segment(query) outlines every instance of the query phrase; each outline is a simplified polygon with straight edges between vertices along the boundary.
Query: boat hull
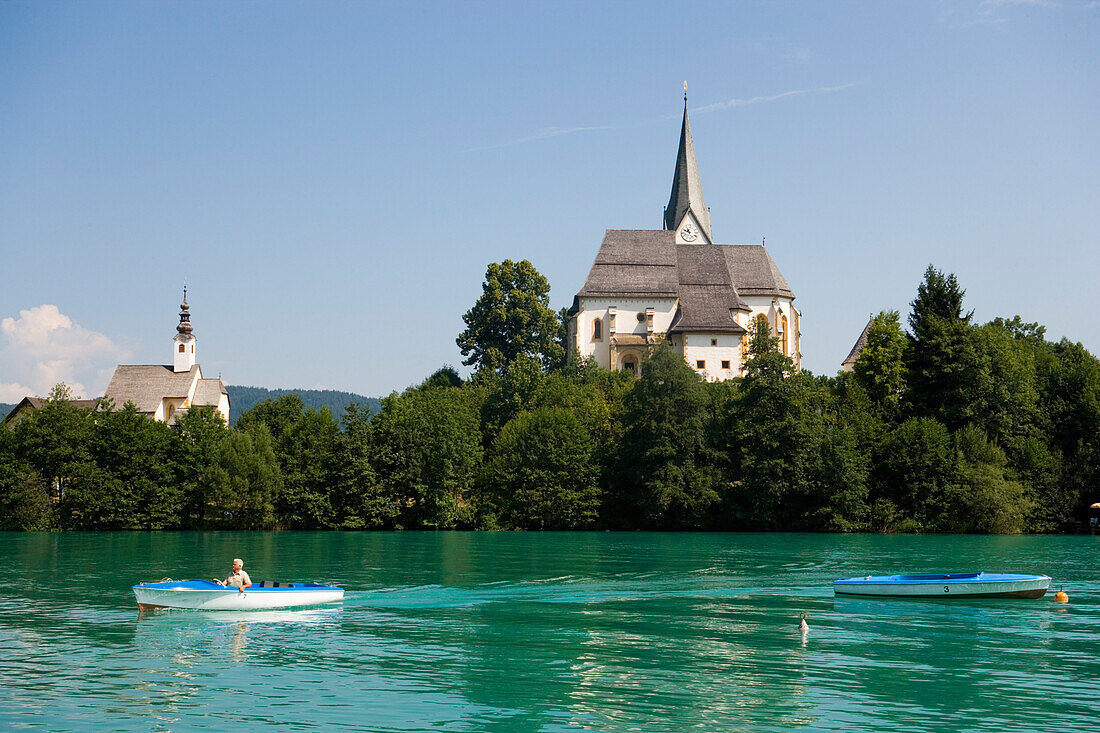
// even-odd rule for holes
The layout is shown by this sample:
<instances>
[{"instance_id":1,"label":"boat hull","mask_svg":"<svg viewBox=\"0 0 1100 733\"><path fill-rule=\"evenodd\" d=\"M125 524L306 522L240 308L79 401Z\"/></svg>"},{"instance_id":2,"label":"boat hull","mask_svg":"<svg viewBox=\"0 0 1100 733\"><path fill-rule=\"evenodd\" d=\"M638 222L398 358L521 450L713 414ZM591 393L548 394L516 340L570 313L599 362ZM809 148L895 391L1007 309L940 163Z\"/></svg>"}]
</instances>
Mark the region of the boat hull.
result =
<instances>
[{"instance_id":1,"label":"boat hull","mask_svg":"<svg viewBox=\"0 0 1100 733\"><path fill-rule=\"evenodd\" d=\"M919 597L1004 598L1041 598L1047 592L1051 578L1044 575L1023 575L993 574L984 573L876 576L837 579L833 584L834 593L838 595L849 595L915 598Z\"/></svg>"},{"instance_id":2,"label":"boat hull","mask_svg":"<svg viewBox=\"0 0 1100 733\"><path fill-rule=\"evenodd\" d=\"M233 611L263 610L309 606L341 601L345 592L342 588L308 583L292 583L280 584L276 587L261 587L256 584L244 591L225 587L209 581L183 581L139 584L132 587L140 610L179 609Z\"/></svg>"}]
</instances>

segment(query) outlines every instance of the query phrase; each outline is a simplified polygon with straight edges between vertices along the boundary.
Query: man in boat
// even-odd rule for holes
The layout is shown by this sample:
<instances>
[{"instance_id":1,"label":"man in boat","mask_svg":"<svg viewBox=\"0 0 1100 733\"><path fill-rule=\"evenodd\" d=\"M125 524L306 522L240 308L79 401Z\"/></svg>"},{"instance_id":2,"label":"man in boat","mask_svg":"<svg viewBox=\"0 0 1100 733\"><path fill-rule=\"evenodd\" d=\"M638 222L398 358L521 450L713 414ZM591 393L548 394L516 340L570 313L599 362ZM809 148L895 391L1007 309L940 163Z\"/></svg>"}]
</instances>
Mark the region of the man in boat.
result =
<instances>
[{"instance_id":1,"label":"man in boat","mask_svg":"<svg viewBox=\"0 0 1100 733\"><path fill-rule=\"evenodd\" d=\"M224 581L220 581L224 586L231 587L238 587L240 593L252 585L249 575L243 569L243 560L238 558L233 560L232 570Z\"/></svg>"}]
</instances>

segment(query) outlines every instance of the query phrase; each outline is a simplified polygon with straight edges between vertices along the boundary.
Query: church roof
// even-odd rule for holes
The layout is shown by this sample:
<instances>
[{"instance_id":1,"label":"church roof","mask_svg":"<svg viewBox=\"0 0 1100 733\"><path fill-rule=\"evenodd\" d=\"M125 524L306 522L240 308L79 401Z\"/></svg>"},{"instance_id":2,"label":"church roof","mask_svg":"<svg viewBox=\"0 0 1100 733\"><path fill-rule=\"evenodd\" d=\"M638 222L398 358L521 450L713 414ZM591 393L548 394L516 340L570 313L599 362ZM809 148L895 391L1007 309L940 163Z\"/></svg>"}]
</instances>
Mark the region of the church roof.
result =
<instances>
[{"instance_id":1,"label":"church roof","mask_svg":"<svg viewBox=\"0 0 1100 733\"><path fill-rule=\"evenodd\" d=\"M727 285L681 285L679 305L669 329L669 333L694 332L715 332L744 333L745 329L733 320L733 312L743 305L734 289Z\"/></svg>"},{"instance_id":2,"label":"church roof","mask_svg":"<svg viewBox=\"0 0 1100 733\"><path fill-rule=\"evenodd\" d=\"M841 365L847 367L854 364L858 359L863 349L867 345L869 330L873 320L873 316L868 321L849 354Z\"/></svg>"},{"instance_id":3,"label":"church roof","mask_svg":"<svg viewBox=\"0 0 1100 733\"><path fill-rule=\"evenodd\" d=\"M120 407L127 402L133 402L140 412L155 413L164 397L183 398L189 394L191 385L199 373L199 366L194 364L189 371L176 373L171 365L118 365L105 393L105 397L113 398L116 407Z\"/></svg>"},{"instance_id":4,"label":"church roof","mask_svg":"<svg viewBox=\"0 0 1100 733\"><path fill-rule=\"evenodd\" d=\"M221 379L200 379L191 405L196 407L209 406L217 407L220 402L220 398L222 394L229 395Z\"/></svg>"},{"instance_id":5,"label":"church roof","mask_svg":"<svg viewBox=\"0 0 1100 733\"><path fill-rule=\"evenodd\" d=\"M41 410L48 401L46 398L28 396L22 399L7 415L4 419L4 423L10 421L20 412L25 409ZM72 399L67 402L78 409L97 409L99 399Z\"/></svg>"},{"instance_id":6,"label":"church roof","mask_svg":"<svg viewBox=\"0 0 1100 733\"><path fill-rule=\"evenodd\" d=\"M673 232L664 230L607 230L603 241L584 285L578 296L643 297L661 296L676 297L678 289L677 255Z\"/></svg>"},{"instance_id":7,"label":"church roof","mask_svg":"<svg viewBox=\"0 0 1100 733\"><path fill-rule=\"evenodd\" d=\"M794 294L767 251L763 245L720 245L725 255L729 272L740 295L778 295L794 298Z\"/></svg>"},{"instance_id":8,"label":"church roof","mask_svg":"<svg viewBox=\"0 0 1100 733\"><path fill-rule=\"evenodd\" d=\"M673 230L678 227L685 214L690 210L705 234L707 242L713 242L710 215L703 198L701 183L690 127L685 96L685 104L678 152L672 188L669 201L664 213L664 225L666 230Z\"/></svg>"},{"instance_id":9,"label":"church roof","mask_svg":"<svg viewBox=\"0 0 1100 733\"><path fill-rule=\"evenodd\" d=\"M713 286L728 290L718 301L712 291L690 290L697 297L696 306L716 313L719 300L728 313L728 308L748 308L741 297L748 295L776 295L793 298L794 294L763 245L676 245L674 232L666 230L607 230L584 285L578 293L578 297L684 297L688 286ZM710 293L703 299L703 292Z\"/></svg>"}]
</instances>

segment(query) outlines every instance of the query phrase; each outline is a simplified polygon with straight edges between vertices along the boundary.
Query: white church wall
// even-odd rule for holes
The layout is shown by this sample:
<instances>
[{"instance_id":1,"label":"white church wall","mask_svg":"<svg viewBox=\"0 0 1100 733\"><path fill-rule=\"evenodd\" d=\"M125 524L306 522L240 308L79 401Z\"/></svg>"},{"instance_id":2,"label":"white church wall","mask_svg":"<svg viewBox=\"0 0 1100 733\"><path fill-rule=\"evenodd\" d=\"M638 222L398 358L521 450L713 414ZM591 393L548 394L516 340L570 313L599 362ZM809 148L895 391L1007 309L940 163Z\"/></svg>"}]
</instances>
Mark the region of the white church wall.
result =
<instances>
[{"instance_id":1,"label":"white church wall","mask_svg":"<svg viewBox=\"0 0 1100 733\"><path fill-rule=\"evenodd\" d=\"M574 320L577 351L582 357L593 356L601 367L610 368L611 310L615 312L615 333L621 335L627 334L645 336L648 332L648 318L638 319L638 314L646 314L647 308L653 308L653 333L659 335L667 332L675 312L677 299L671 298L642 299L638 298L596 298L586 297L579 300L580 309ZM598 341L593 336L594 321L598 318L601 322L601 337Z\"/></svg>"},{"instance_id":2,"label":"white church wall","mask_svg":"<svg viewBox=\"0 0 1100 733\"><path fill-rule=\"evenodd\" d=\"M739 317L738 322L747 328L758 315L762 314L766 317L773 336L782 337L783 328L782 323L782 316L787 316L787 346L786 355L796 359L796 367L800 367L800 358L796 358L800 351L800 342L799 327L801 314L797 312L793 305L793 299L788 297L766 295L768 296L741 296L751 312L745 315L743 323Z\"/></svg>"},{"instance_id":3,"label":"white church wall","mask_svg":"<svg viewBox=\"0 0 1100 733\"><path fill-rule=\"evenodd\" d=\"M742 350L741 340L738 335L726 333L689 333L683 335L683 352L688 365L704 376L708 381L720 381L739 376L741 372ZM704 363L702 367L698 366L700 361ZM729 365L723 367L723 361Z\"/></svg>"}]
</instances>

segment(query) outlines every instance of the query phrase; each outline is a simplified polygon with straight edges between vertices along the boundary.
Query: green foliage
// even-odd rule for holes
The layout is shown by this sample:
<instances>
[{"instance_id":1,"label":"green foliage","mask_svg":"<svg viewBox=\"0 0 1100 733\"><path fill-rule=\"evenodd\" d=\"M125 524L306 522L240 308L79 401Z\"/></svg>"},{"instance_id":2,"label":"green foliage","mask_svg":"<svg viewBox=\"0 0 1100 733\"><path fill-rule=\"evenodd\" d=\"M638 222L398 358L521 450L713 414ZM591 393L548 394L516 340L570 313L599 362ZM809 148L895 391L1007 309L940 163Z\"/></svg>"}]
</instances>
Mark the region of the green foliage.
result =
<instances>
[{"instance_id":1,"label":"green foliage","mask_svg":"<svg viewBox=\"0 0 1100 733\"><path fill-rule=\"evenodd\" d=\"M888 525L872 527L879 531L894 531L915 528L933 529L935 517L951 482L954 478L956 457L950 433L944 425L931 418L911 418L898 426L887 435L877 450L871 475L871 498L886 515L909 518L916 524L912 527Z\"/></svg>"},{"instance_id":2,"label":"green foliage","mask_svg":"<svg viewBox=\"0 0 1100 733\"><path fill-rule=\"evenodd\" d=\"M945 275L930 264L925 273L923 281L918 287L917 297L910 303L912 309L908 319L913 339L919 342L928 338L936 324L942 322L961 322L969 324L973 311L963 314L963 299L966 293L960 286L954 274Z\"/></svg>"},{"instance_id":3,"label":"green foliage","mask_svg":"<svg viewBox=\"0 0 1100 733\"><path fill-rule=\"evenodd\" d=\"M210 526L238 529L265 529L274 526L275 518L274 502L281 496L282 480L271 436L265 425L257 424L247 429L230 431L220 442L205 476L212 494L210 517Z\"/></svg>"},{"instance_id":4,"label":"green foliage","mask_svg":"<svg viewBox=\"0 0 1100 733\"><path fill-rule=\"evenodd\" d=\"M300 399L305 408L312 408L319 411L327 407L332 415L341 415L347 405L354 402L370 412L377 412L380 408L380 399L373 397L368 397L355 393L335 390L287 389L272 389L228 384L227 389L231 403L231 425L235 426L238 419L258 404L267 401L274 401L288 395L295 395Z\"/></svg>"},{"instance_id":5,"label":"green foliage","mask_svg":"<svg viewBox=\"0 0 1100 733\"><path fill-rule=\"evenodd\" d=\"M178 452L180 464L180 480L183 497L182 524L188 528L206 528L210 522L222 521L223 513L216 508L215 479L216 457L229 432L224 420L213 408L190 410L175 422L174 429L178 437Z\"/></svg>"},{"instance_id":6,"label":"green foliage","mask_svg":"<svg viewBox=\"0 0 1100 733\"><path fill-rule=\"evenodd\" d=\"M463 385L464 381L455 368L449 365L444 365L425 380L419 387L419 389L426 389L460 387Z\"/></svg>"},{"instance_id":7,"label":"green foliage","mask_svg":"<svg viewBox=\"0 0 1100 733\"><path fill-rule=\"evenodd\" d=\"M786 376L794 368L790 359L771 349L752 350L755 355L745 365L745 376L735 399L728 402L722 418L723 434L729 439L724 451L729 467L731 484L724 498L724 515L732 527L761 530L790 528L806 507L794 499L808 494L807 451L811 450L812 434L820 428L809 413L808 377L802 375ZM766 334L766 323L754 335L754 341L762 341Z\"/></svg>"},{"instance_id":8,"label":"green foliage","mask_svg":"<svg viewBox=\"0 0 1100 733\"><path fill-rule=\"evenodd\" d=\"M752 321L742 379L707 384L668 346L657 347L642 365L641 377L604 370L587 358L562 363L564 314L550 312L545 299L548 286L529 263L491 265L482 297L468 315L464 337L478 370L469 382L445 366L416 386L383 399L379 409L343 400L341 423L304 393L282 392L247 409L234 397L235 426L229 427L211 407L182 411L171 428L153 421L130 404L119 407L104 399L95 410L77 408L60 384L42 407L0 427L0 530L221 528L382 529L502 528L547 529L592 528L919 532L1051 532L1078 529L1100 494L1100 362L1079 343L1046 341L1044 329L1017 316L977 327L963 311L963 291L954 277L929 268L912 304L909 337L901 335L899 313L887 311L875 317L854 372L820 378L799 370L779 352L767 322Z\"/></svg>"},{"instance_id":9,"label":"green foliage","mask_svg":"<svg viewBox=\"0 0 1100 733\"><path fill-rule=\"evenodd\" d=\"M333 492L334 526L343 529L392 529L400 511L399 499L394 495L389 493L373 467L370 427L370 412L353 403L348 406L342 419L343 435L338 448L339 453L336 460L335 486Z\"/></svg>"},{"instance_id":10,"label":"green foliage","mask_svg":"<svg viewBox=\"0 0 1100 733\"><path fill-rule=\"evenodd\" d=\"M482 451L478 419L468 400L456 389L440 390L410 390L401 395L392 394L382 400L382 410L370 421L372 463L381 478L384 493L399 498L398 526L441 529L469 525L473 515L470 503L474 480L481 467Z\"/></svg>"},{"instance_id":11,"label":"green foliage","mask_svg":"<svg viewBox=\"0 0 1100 733\"><path fill-rule=\"evenodd\" d=\"M881 312L872 319L867 335L867 341L853 368L856 381L865 389L871 400L892 414L896 413L906 386L906 374L904 359L907 343L900 326L900 314L892 310Z\"/></svg>"},{"instance_id":12,"label":"green foliage","mask_svg":"<svg viewBox=\"0 0 1100 733\"><path fill-rule=\"evenodd\" d=\"M526 260L516 262L507 260L488 265L481 296L463 318L467 328L456 338L466 365L476 365L478 370L502 370L522 355L534 359L545 369L560 365L565 355L561 340L561 321L549 305L550 283Z\"/></svg>"},{"instance_id":13,"label":"green foliage","mask_svg":"<svg viewBox=\"0 0 1100 733\"><path fill-rule=\"evenodd\" d=\"M607 521L614 526L653 529L678 528L699 528L705 525L709 510L717 501L715 469L707 439L711 405L708 393L700 376L686 364L683 357L662 344L643 360L640 379L624 399L624 428L613 492L608 503Z\"/></svg>"},{"instance_id":14,"label":"green foliage","mask_svg":"<svg viewBox=\"0 0 1100 733\"><path fill-rule=\"evenodd\" d=\"M491 457L485 466L484 493L486 508L504 528L531 529L579 529L590 527L598 516L601 494L597 481L599 470L594 461L594 445L580 420L571 412L561 408L541 407L532 412L524 412L506 424L498 437Z\"/></svg>"},{"instance_id":15,"label":"green foliage","mask_svg":"<svg viewBox=\"0 0 1100 733\"><path fill-rule=\"evenodd\" d=\"M1005 454L996 444L992 443L980 428L968 425L958 431L954 437L958 460L956 475L934 508L936 516L931 520L936 531L958 533L969 532L1013 534L1022 532L1025 516L1030 509L1024 487L1009 474Z\"/></svg>"}]
</instances>

